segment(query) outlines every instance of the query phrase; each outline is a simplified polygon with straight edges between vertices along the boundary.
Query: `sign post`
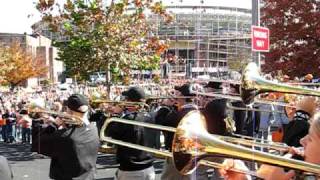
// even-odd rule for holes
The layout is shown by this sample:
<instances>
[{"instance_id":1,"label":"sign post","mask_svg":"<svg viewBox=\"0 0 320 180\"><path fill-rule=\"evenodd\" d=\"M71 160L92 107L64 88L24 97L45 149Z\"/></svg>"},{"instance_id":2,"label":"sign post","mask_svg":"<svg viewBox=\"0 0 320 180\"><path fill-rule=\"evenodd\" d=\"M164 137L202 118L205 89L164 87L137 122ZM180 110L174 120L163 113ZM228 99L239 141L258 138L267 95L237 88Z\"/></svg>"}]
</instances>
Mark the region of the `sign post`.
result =
<instances>
[{"instance_id":1,"label":"sign post","mask_svg":"<svg viewBox=\"0 0 320 180\"><path fill-rule=\"evenodd\" d=\"M251 28L252 50L252 51L259 52L269 52L270 45L269 34L269 29L267 28L255 26L252 26Z\"/></svg>"}]
</instances>

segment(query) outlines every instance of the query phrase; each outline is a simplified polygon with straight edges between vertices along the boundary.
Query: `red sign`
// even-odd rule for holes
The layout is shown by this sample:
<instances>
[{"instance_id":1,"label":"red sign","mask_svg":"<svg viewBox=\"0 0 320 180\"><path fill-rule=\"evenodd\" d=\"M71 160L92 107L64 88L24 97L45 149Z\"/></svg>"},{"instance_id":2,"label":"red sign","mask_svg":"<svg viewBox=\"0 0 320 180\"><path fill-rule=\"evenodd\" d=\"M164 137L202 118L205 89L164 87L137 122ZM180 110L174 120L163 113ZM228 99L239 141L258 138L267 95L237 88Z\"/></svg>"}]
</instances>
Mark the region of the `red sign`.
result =
<instances>
[{"instance_id":1,"label":"red sign","mask_svg":"<svg viewBox=\"0 0 320 180\"><path fill-rule=\"evenodd\" d=\"M270 43L269 40L269 29L267 28L255 26L252 26L251 29L252 35L251 33L252 41L252 51L267 52L269 51L269 47Z\"/></svg>"}]
</instances>

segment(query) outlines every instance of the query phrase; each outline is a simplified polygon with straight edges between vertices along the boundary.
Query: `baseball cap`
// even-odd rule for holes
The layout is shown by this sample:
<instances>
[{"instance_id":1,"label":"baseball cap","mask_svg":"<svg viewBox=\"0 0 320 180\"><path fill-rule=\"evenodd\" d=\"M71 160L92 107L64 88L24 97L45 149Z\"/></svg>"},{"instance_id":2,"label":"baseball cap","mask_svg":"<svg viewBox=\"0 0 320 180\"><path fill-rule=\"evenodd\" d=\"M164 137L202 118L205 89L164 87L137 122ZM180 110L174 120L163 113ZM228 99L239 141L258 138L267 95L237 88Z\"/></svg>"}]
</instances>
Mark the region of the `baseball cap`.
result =
<instances>
[{"instance_id":1,"label":"baseball cap","mask_svg":"<svg viewBox=\"0 0 320 180\"><path fill-rule=\"evenodd\" d=\"M174 89L178 91L184 96L195 96L195 94L191 93L191 85L189 84L185 84L181 86L176 86Z\"/></svg>"},{"instance_id":2,"label":"baseball cap","mask_svg":"<svg viewBox=\"0 0 320 180\"><path fill-rule=\"evenodd\" d=\"M133 101L140 101L141 99L145 99L145 95L146 97L144 90L142 88L138 87L130 87L128 90L123 92L122 95L126 97L126 99Z\"/></svg>"},{"instance_id":3,"label":"baseball cap","mask_svg":"<svg viewBox=\"0 0 320 180\"><path fill-rule=\"evenodd\" d=\"M72 94L68 99L66 102L67 107L73 111L84 113L85 112L88 110L89 103L86 97L80 94Z\"/></svg>"}]
</instances>

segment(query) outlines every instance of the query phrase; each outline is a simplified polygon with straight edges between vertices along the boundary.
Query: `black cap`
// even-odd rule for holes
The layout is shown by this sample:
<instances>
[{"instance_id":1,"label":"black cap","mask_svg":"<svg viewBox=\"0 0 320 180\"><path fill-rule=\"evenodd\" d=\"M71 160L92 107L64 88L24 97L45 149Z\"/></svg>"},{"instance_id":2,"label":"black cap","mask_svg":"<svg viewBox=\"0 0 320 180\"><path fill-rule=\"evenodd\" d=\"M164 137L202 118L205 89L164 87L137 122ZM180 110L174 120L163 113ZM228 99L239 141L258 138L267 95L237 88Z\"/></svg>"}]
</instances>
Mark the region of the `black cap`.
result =
<instances>
[{"instance_id":1,"label":"black cap","mask_svg":"<svg viewBox=\"0 0 320 180\"><path fill-rule=\"evenodd\" d=\"M28 113L28 111L26 109L22 109L19 114L23 115L27 115Z\"/></svg>"},{"instance_id":2,"label":"black cap","mask_svg":"<svg viewBox=\"0 0 320 180\"><path fill-rule=\"evenodd\" d=\"M179 91L184 96L195 96L195 94L191 93L191 85L189 84L185 84L181 86L175 86L175 90Z\"/></svg>"},{"instance_id":3,"label":"black cap","mask_svg":"<svg viewBox=\"0 0 320 180\"><path fill-rule=\"evenodd\" d=\"M211 81L204 87L207 88L222 89L221 84L222 86L222 82L217 82Z\"/></svg>"},{"instance_id":4,"label":"black cap","mask_svg":"<svg viewBox=\"0 0 320 180\"><path fill-rule=\"evenodd\" d=\"M130 87L128 90L123 92L122 95L125 96L128 100L135 101L139 101L143 99L145 99L145 93L143 89L139 87Z\"/></svg>"},{"instance_id":5,"label":"black cap","mask_svg":"<svg viewBox=\"0 0 320 180\"><path fill-rule=\"evenodd\" d=\"M70 96L66 102L67 107L73 111L84 113L85 112L89 109L88 108L89 103L86 97L80 94L74 94ZM87 108L82 108L83 106L87 106Z\"/></svg>"}]
</instances>

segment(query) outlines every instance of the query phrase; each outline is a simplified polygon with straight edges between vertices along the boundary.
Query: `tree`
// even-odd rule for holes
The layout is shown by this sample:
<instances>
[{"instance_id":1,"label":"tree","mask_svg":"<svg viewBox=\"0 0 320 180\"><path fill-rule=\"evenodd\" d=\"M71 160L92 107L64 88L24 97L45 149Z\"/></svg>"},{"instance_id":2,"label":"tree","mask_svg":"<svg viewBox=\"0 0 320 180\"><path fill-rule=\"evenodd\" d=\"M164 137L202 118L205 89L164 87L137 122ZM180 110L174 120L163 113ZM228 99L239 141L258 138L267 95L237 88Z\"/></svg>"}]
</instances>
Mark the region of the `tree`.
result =
<instances>
[{"instance_id":1,"label":"tree","mask_svg":"<svg viewBox=\"0 0 320 180\"><path fill-rule=\"evenodd\" d=\"M72 68L84 71L89 69L93 71L104 69L105 71L117 76L121 75L128 76L131 69L157 69L159 65L160 55L168 48L167 41L160 40L159 37L152 35L152 25L148 24L145 12L148 10L162 17L168 23L172 20L172 16L166 13L161 2L152 2L152 0L120 0L116 1L112 0L110 4L106 7L103 6L102 0L80 0L74 1L68 0L62 7L53 0L49 1L39 0L36 7L42 14L42 20L48 23L52 31L60 31L65 35L70 37L70 41L66 48L61 48L60 58L68 65L78 67L70 67ZM65 51L72 51L77 58L70 58L69 53ZM58 15L54 15L56 6L58 10ZM86 52L91 56L82 56ZM107 72L107 83L110 79ZM81 49L87 49L82 52Z\"/></svg>"},{"instance_id":2,"label":"tree","mask_svg":"<svg viewBox=\"0 0 320 180\"><path fill-rule=\"evenodd\" d=\"M244 68L250 61L250 54L248 52L244 51L241 51L239 52L235 55L229 59L228 64L229 70L234 71L241 72Z\"/></svg>"},{"instance_id":3,"label":"tree","mask_svg":"<svg viewBox=\"0 0 320 180\"><path fill-rule=\"evenodd\" d=\"M97 71L99 67L97 66L96 65L93 59L94 55L93 49L91 45L87 42L80 39L74 39L70 42L62 43L55 43L59 48L57 61L58 60L63 61L65 64L67 68L66 74L71 77L75 76L80 79L82 78L87 79L89 76L93 71ZM73 42L76 41L75 43Z\"/></svg>"},{"instance_id":4,"label":"tree","mask_svg":"<svg viewBox=\"0 0 320 180\"><path fill-rule=\"evenodd\" d=\"M265 72L273 72L281 69L285 74L292 76L302 76L309 73L319 76L320 74L319 68L320 64L320 11L319 12L320 5L320 1L314 0L305 0L301 1L297 0L264 0L265 3L262 9L262 16L261 20L263 25L269 28L271 33L270 38L271 45L270 52L265 54L265 65L262 67Z\"/></svg>"},{"instance_id":5,"label":"tree","mask_svg":"<svg viewBox=\"0 0 320 180\"><path fill-rule=\"evenodd\" d=\"M34 58L30 55L21 47L19 42L15 42L8 46L0 46L0 63L1 71L0 75L1 83L8 83L13 90L16 86L25 81L29 78L44 75L47 73L48 69L43 61L39 59Z\"/></svg>"}]
</instances>

